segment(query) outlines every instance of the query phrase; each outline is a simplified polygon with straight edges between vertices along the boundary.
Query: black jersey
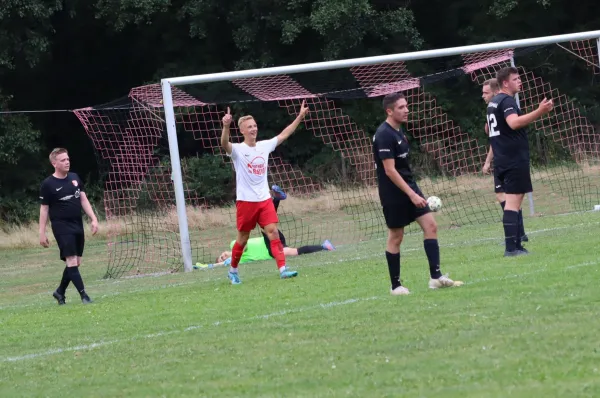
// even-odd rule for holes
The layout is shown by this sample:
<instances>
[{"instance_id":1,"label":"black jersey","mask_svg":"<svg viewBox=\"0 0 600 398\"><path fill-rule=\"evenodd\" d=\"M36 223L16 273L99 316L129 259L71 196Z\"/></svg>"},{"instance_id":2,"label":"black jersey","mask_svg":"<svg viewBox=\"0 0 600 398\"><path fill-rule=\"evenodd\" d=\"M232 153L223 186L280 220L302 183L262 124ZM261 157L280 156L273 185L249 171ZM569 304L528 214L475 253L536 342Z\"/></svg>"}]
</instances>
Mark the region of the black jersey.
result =
<instances>
[{"instance_id":1,"label":"black jersey","mask_svg":"<svg viewBox=\"0 0 600 398\"><path fill-rule=\"evenodd\" d=\"M74 173L69 172L66 178L61 179L53 176L48 177L42 182L40 190L40 197L41 205L49 205L49 217L54 235L75 234L83 233L82 207L81 202L80 195L83 190L83 185L78 175Z\"/></svg>"},{"instance_id":2,"label":"black jersey","mask_svg":"<svg viewBox=\"0 0 600 398\"><path fill-rule=\"evenodd\" d=\"M386 122L380 125L375 134L373 140L373 153L376 169L380 200L382 205L386 205L402 201L406 198L406 194L386 175L383 163L384 159L395 159L395 168L408 185L414 185L414 178L409 163L408 158L410 146L406 137L402 129L396 130Z\"/></svg>"},{"instance_id":3,"label":"black jersey","mask_svg":"<svg viewBox=\"0 0 600 398\"><path fill-rule=\"evenodd\" d=\"M511 129L506 121L506 117L513 114L520 115L522 114L514 98L504 93L500 93L493 97L489 103L487 109L488 132L492 149L494 154L494 168L500 171L528 166L530 160L528 136L525 128L515 130Z\"/></svg>"}]
</instances>

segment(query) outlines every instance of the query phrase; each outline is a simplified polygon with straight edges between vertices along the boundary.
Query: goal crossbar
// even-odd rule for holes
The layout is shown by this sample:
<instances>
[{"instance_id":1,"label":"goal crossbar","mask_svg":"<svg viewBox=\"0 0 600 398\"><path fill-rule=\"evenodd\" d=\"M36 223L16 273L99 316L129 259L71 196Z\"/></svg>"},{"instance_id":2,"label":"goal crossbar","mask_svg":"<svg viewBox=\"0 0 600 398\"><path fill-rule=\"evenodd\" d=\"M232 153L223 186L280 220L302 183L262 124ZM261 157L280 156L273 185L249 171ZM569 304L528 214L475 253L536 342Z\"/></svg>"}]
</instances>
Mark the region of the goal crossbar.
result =
<instances>
[{"instance_id":1,"label":"goal crossbar","mask_svg":"<svg viewBox=\"0 0 600 398\"><path fill-rule=\"evenodd\" d=\"M596 39L600 39L600 30L591 31L524 39L445 48L441 49L419 51L350 59L263 68L198 75L164 78L160 82L176 86L201 83L205 83L275 75L309 72L344 68L401 61L408 61L457 55L510 48L518 48L554 44L562 42Z\"/></svg>"}]
</instances>

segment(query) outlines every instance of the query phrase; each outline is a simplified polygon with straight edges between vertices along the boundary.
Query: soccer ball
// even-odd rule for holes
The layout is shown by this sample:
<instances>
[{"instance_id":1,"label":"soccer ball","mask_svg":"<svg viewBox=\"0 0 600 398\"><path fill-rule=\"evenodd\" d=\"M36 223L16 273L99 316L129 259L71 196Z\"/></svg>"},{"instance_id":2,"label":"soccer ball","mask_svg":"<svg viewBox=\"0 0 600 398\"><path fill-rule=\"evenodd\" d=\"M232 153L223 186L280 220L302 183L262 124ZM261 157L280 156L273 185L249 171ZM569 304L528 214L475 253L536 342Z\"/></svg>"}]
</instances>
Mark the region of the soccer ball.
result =
<instances>
[{"instance_id":1,"label":"soccer ball","mask_svg":"<svg viewBox=\"0 0 600 398\"><path fill-rule=\"evenodd\" d=\"M439 211L442 207L442 202L440 198L436 196L430 196L427 200L428 205L431 210L435 212Z\"/></svg>"}]
</instances>

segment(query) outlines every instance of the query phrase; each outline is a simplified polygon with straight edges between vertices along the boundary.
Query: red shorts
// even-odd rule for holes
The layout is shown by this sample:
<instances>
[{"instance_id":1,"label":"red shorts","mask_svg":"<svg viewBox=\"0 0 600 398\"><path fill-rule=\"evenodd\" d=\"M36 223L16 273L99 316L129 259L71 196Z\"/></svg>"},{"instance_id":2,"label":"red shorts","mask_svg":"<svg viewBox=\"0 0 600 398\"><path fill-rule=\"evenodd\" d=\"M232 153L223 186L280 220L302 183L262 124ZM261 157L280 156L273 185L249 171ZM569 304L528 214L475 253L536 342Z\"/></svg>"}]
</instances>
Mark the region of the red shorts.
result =
<instances>
[{"instance_id":1,"label":"red shorts","mask_svg":"<svg viewBox=\"0 0 600 398\"><path fill-rule=\"evenodd\" d=\"M237 215L237 230L243 232L250 232L255 228L257 223L262 229L267 225L279 222L279 220L271 198L261 202L236 201Z\"/></svg>"}]
</instances>

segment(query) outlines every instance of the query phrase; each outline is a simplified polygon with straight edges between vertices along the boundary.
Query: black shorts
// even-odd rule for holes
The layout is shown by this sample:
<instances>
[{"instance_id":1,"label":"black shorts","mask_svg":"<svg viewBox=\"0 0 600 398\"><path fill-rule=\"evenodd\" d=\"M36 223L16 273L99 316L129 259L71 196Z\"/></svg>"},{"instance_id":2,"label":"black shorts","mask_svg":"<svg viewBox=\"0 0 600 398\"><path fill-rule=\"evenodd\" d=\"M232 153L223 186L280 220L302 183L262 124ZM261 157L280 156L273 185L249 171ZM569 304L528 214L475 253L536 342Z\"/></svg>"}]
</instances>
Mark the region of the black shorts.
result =
<instances>
[{"instance_id":1,"label":"black shorts","mask_svg":"<svg viewBox=\"0 0 600 398\"><path fill-rule=\"evenodd\" d=\"M263 238L269 254L273 259L274 257L271 250L271 248L270 241L267 235L263 232L262 231ZM280 230L278 230L279 236L279 238L281 242L283 247L287 247L286 242L285 236L283 234Z\"/></svg>"},{"instance_id":2,"label":"black shorts","mask_svg":"<svg viewBox=\"0 0 600 398\"><path fill-rule=\"evenodd\" d=\"M503 170L498 173L497 177L502 186L505 193L510 194L525 194L533 191L530 170L528 165L524 167Z\"/></svg>"},{"instance_id":3,"label":"black shorts","mask_svg":"<svg viewBox=\"0 0 600 398\"><path fill-rule=\"evenodd\" d=\"M387 227L393 229L402 228L410 224L420 217L431 212L431 210L428 205L423 208L417 208L412 202L408 196L404 195L396 199L396 202L383 206L383 212ZM421 197L426 198L416 184L410 184L411 188Z\"/></svg>"},{"instance_id":4,"label":"black shorts","mask_svg":"<svg viewBox=\"0 0 600 398\"><path fill-rule=\"evenodd\" d=\"M67 257L76 256L81 257L83 254L85 242L85 238L83 233L81 234L54 235L60 252L60 259L65 262Z\"/></svg>"},{"instance_id":5,"label":"black shorts","mask_svg":"<svg viewBox=\"0 0 600 398\"><path fill-rule=\"evenodd\" d=\"M504 188L502 183L498 176L498 175L495 170L493 175L494 181L494 192L497 193L504 193Z\"/></svg>"}]
</instances>

